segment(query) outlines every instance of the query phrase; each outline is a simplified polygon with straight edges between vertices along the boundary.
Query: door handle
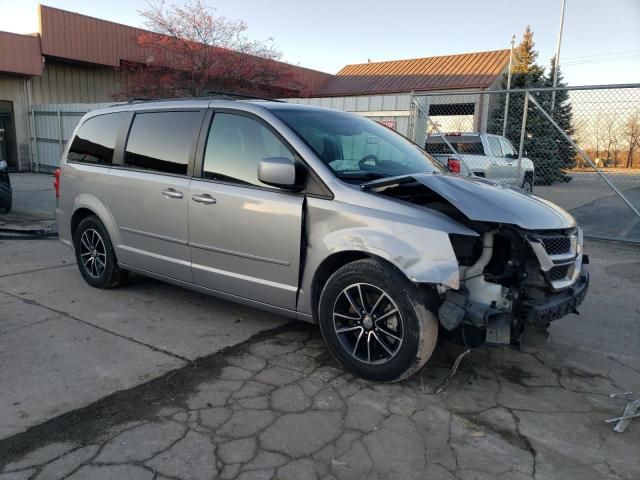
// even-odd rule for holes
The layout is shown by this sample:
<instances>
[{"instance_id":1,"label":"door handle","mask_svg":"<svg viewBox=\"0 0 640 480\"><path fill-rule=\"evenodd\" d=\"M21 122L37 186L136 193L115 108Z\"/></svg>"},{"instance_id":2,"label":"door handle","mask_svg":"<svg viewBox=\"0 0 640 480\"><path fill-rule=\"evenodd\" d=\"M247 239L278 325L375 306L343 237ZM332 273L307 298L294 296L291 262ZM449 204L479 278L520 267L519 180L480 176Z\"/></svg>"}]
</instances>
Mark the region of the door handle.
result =
<instances>
[{"instance_id":1,"label":"door handle","mask_svg":"<svg viewBox=\"0 0 640 480\"><path fill-rule=\"evenodd\" d=\"M175 198L180 199L178 198L183 198L183 193L175 190L174 188L169 188L167 189L162 191L162 195L163 195L168 198Z\"/></svg>"},{"instance_id":2,"label":"door handle","mask_svg":"<svg viewBox=\"0 0 640 480\"><path fill-rule=\"evenodd\" d=\"M201 195L194 195L192 196L192 200L198 203L207 204L215 204L217 200L210 195L208 194L203 194Z\"/></svg>"}]
</instances>

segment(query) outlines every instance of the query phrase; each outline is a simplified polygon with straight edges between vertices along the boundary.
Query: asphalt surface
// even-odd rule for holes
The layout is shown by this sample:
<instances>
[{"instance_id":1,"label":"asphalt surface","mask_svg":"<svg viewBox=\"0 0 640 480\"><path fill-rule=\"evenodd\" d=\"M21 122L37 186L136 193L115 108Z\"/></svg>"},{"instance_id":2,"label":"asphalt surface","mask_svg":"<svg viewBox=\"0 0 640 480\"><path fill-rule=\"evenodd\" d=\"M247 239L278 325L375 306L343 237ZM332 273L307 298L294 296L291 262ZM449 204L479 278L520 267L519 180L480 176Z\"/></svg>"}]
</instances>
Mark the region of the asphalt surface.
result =
<instances>
[{"instance_id":1,"label":"asphalt surface","mask_svg":"<svg viewBox=\"0 0 640 480\"><path fill-rule=\"evenodd\" d=\"M67 248L53 240L0 241L0 433L0 479L89 479L334 478L555 479L560 478L635 479L639 477L640 423L632 423L624 434L614 433L604 419L621 415L628 398L610 399L609 393L640 390L640 311L636 301L640 270L640 248L590 241L592 287L579 316L571 315L553 324L549 343L534 355L509 349L476 348L451 380L446 381L460 347L440 342L433 359L415 377L398 384L376 384L355 378L337 365L324 347L317 328L225 302L139 276L128 285L113 291L94 290L83 282Z\"/></svg>"},{"instance_id":2,"label":"asphalt surface","mask_svg":"<svg viewBox=\"0 0 640 480\"><path fill-rule=\"evenodd\" d=\"M67 247L50 240L0 240L0 480L41 479L208 479L313 478L546 479L640 479L640 422L634 420L622 435L602 420L621 415L627 401L640 393L640 312L636 291L640 280L640 247L605 242L587 241L592 284L580 315L571 315L552 324L550 339L541 351L530 353L486 347L474 349L453 377L447 379L461 348L441 341L427 366L408 381L395 384L376 384L352 377L335 363L322 343L317 328L137 276L126 287L108 291L94 290L83 282ZM630 397L610 398L611 392L637 392Z\"/></svg>"},{"instance_id":3,"label":"asphalt surface","mask_svg":"<svg viewBox=\"0 0 640 480\"><path fill-rule=\"evenodd\" d=\"M607 197L615 193L613 189L595 172L570 172L571 181L567 183L556 183L550 186L534 186L534 193L561 206L567 210L571 211L589 204L598 199ZM640 187L640 171L636 169L632 170L620 169L617 173L606 172L604 176L619 190L623 192L630 188Z\"/></svg>"},{"instance_id":4,"label":"asphalt surface","mask_svg":"<svg viewBox=\"0 0 640 480\"><path fill-rule=\"evenodd\" d=\"M10 173L10 179L12 184L13 198L13 207L11 212L7 214L0 214L0 228L40 228L51 224L55 219L55 193L53 185L54 175L46 174L22 173Z\"/></svg>"},{"instance_id":5,"label":"asphalt surface","mask_svg":"<svg viewBox=\"0 0 640 480\"><path fill-rule=\"evenodd\" d=\"M604 237L610 237L632 242L640 243L640 219L618 195L612 194L593 201L588 204L570 211L582 228L588 228L589 234ZM624 195L629 202L640 211L640 186L624 190Z\"/></svg>"},{"instance_id":6,"label":"asphalt surface","mask_svg":"<svg viewBox=\"0 0 640 480\"><path fill-rule=\"evenodd\" d=\"M624 241L640 243L640 217L634 214L630 208L596 172L571 172L572 181L568 183L559 183L549 186L534 186L534 194L558 204L570 212L582 227L587 235ZM617 173L606 172L605 175L636 209L640 212L640 173L637 169L627 172L623 168Z\"/></svg>"}]
</instances>

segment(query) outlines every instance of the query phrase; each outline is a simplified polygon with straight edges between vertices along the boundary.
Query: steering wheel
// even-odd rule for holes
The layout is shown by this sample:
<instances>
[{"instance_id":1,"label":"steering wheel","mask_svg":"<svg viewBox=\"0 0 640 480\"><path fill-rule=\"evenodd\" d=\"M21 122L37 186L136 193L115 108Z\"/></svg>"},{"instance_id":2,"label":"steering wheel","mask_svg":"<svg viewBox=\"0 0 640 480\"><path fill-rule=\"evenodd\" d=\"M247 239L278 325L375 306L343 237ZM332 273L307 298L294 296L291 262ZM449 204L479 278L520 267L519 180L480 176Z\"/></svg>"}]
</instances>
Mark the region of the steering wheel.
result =
<instances>
[{"instance_id":1,"label":"steering wheel","mask_svg":"<svg viewBox=\"0 0 640 480\"><path fill-rule=\"evenodd\" d=\"M363 167L368 161L373 160L373 166L377 166L379 162L378 156L371 154L364 156L360 161L359 159L358 165L362 170L366 170L367 169Z\"/></svg>"}]
</instances>

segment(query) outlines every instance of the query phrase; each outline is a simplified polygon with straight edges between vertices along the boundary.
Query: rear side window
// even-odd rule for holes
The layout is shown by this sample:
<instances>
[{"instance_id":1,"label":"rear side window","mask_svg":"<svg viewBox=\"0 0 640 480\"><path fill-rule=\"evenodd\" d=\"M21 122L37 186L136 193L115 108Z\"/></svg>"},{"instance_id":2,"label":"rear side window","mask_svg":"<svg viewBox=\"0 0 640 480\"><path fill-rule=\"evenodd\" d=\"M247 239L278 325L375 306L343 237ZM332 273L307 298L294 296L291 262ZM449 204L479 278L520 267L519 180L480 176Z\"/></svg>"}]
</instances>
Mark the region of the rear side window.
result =
<instances>
[{"instance_id":1,"label":"rear side window","mask_svg":"<svg viewBox=\"0 0 640 480\"><path fill-rule=\"evenodd\" d=\"M294 156L284 143L273 133L267 128L255 120L241 115L222 113L216 113L213 120L208 136L204 160L203 177L209 179L248 185L274 188L259 182L257 173L259 161L264 158L273 157L283 157L294 160Z\"/></svg>"},{"instance_id":2,"label":"rear side window","mask_svg":"<svg viewBox=\"0 0 640 480\"><path fill-rule=\"evenodd\" d=\"M193 147L201 126L202 114L198 112L181 112L168 111L164 112L136 113L128 138L125 154L125 163L132 167L174 174L186 175Z\"/></svg>"},{"instance_id":3,"label":"rear side window","mask_svg":"<svg viewBox=\"0 0 640 480\"><path fill-rule=\"evenodd\" d=\"M478 155L485 155L482 143L479 137L470 138L470 137L463 138L457 137L447 137L447 140L456 151L461 154ZM428 139L425 145L425 150L432 155L452 154L452 152L448 145L441 139L434 138Z\"/></svg>"},{"instance_id":4,"label":"rear side window","mask_svg":"<svg viewBox=\"0 0 640 480\"><path fill-rule=\"evenodd\" d=\"M111 164L113 160L113 156L117 138L120 129L127 116L126 112L100 115L90 118L82 124L73 140L69 150L67 158L69 161L94 164Z\"/></svg>"}]
</instances>

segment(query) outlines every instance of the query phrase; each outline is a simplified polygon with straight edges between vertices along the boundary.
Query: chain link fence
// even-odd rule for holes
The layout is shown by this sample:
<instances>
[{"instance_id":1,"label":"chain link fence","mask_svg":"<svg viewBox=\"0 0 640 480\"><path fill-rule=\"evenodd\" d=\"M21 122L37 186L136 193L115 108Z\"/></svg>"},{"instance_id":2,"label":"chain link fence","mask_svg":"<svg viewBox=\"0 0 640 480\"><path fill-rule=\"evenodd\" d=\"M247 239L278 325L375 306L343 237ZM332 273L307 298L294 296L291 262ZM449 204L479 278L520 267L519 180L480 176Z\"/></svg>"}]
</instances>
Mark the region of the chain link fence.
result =
<instances>
[{"instance_id":1,"label":"chain link fence","mask_svg":"<svg viewBox=\"0 0 640 480\"><path fill-rule=\"evenodd\" d=\"M408 136L452 170L479 175L506 184L532 190L534 194L559 205L575 216L587 236L640 243L640 102L640 85L557 88L552 109L552 89L415 94L409 100ZM75 126L86 112L108 104L67 104L63 105L34 105L31 111L32 170L51 171L58 166L61 154Z\"/></svg>"},{"instance_id":2,"label":"chain link fence","mask_svg":"<svg viewBox=\"0 0 640 480\"><path fill-rule=\"evenodd\" d=\"M640 243L640 106L640 85L558 88L553 99L553 89L542 89L414 95L411 102L408 136L452 170L479 175L503 183L530 190L536 195L559 205L575 216L587 236Z\"/></svg>"}]
</instances>

